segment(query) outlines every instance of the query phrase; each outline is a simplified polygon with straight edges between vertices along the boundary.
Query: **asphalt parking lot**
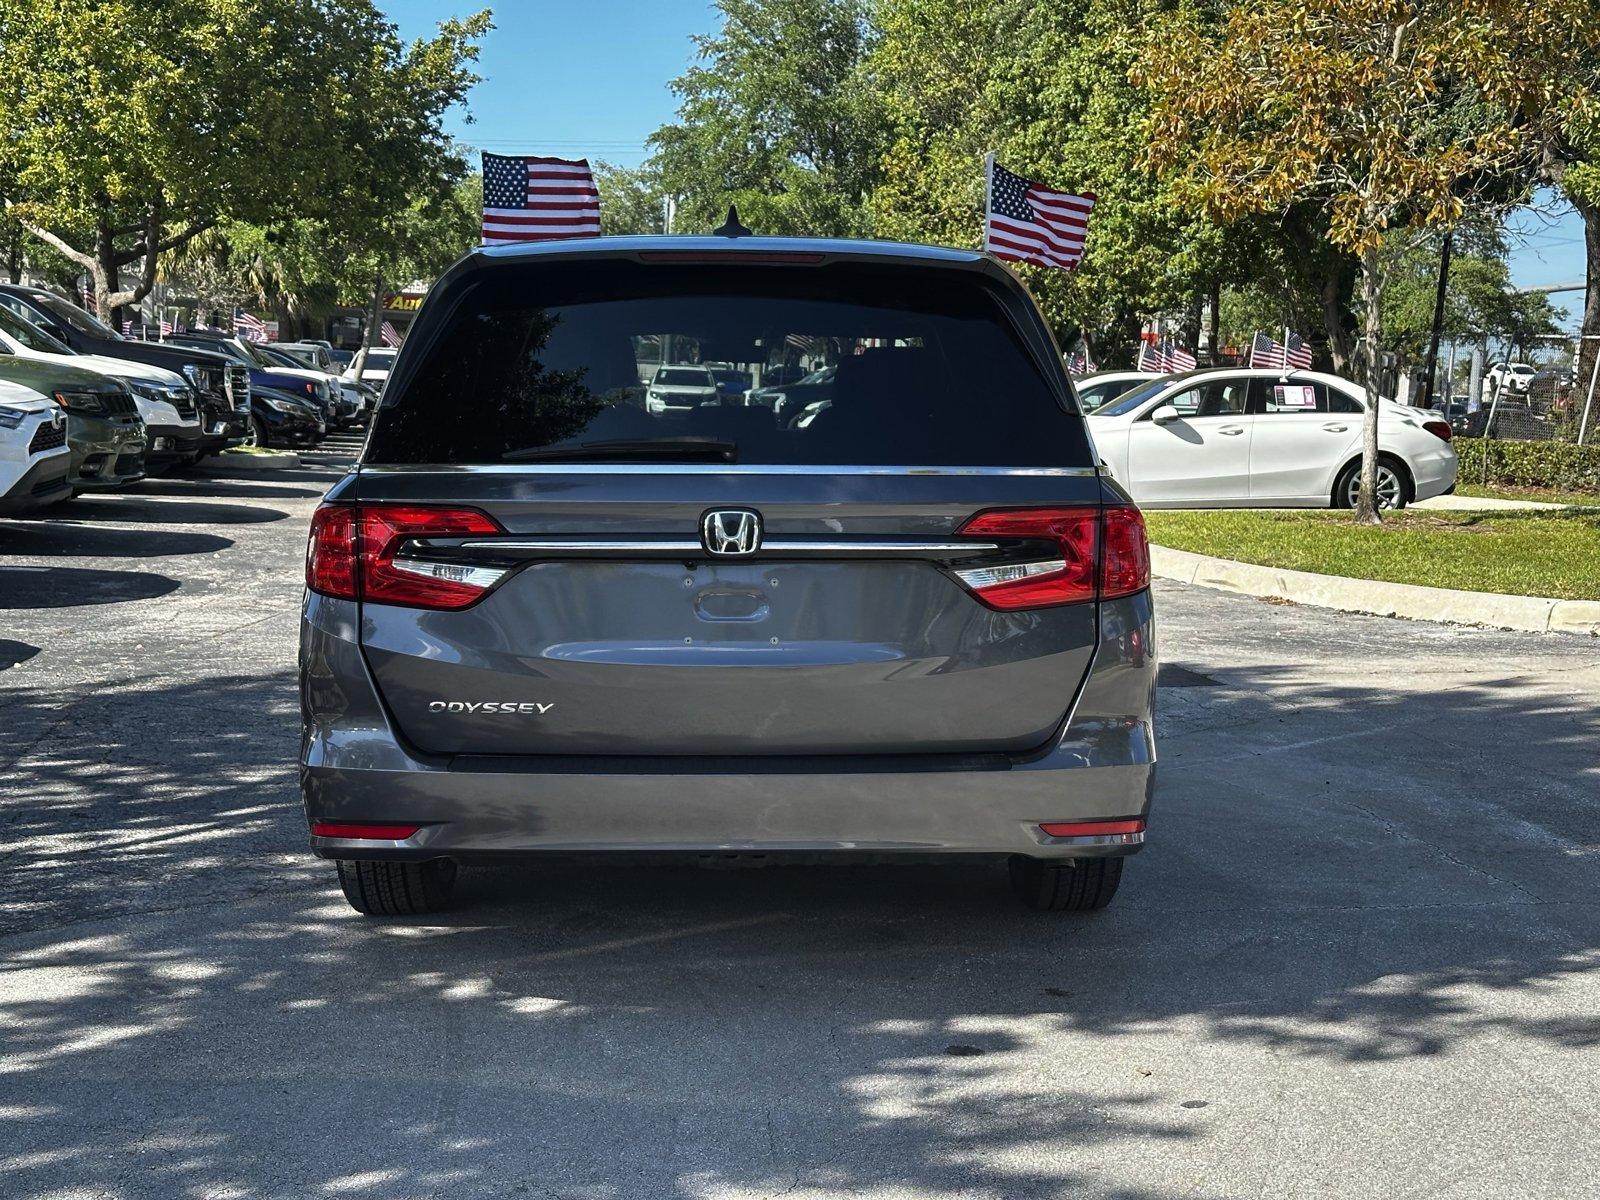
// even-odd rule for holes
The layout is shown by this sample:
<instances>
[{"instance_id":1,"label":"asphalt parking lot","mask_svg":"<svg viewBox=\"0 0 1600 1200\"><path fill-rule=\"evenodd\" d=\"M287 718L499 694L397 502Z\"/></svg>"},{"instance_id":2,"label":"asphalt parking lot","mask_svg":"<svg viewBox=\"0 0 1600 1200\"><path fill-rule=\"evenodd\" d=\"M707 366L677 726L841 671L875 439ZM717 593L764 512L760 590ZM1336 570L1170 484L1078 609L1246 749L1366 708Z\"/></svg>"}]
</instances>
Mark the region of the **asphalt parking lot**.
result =
<instances>
[{"instance_id":1,"label":"asphalt parking lot","mask_svg":"<svg viewBox=\"0 0 1600 1200\"><path fill-rule=\"evenodd\" d=\"M1600 1160L1600 643L1571 637L1464 630L1276 605L1177 585L1161 587L1163 772L1149 847L1130 864L1116 905L1090 918L1038 914L1015 906L1000 870L984 867L706 869L572 864L465 873L462 908L421 925L364 920L346 908L327 866L308 857L296 790L295 636L305 521L344 460L327 453L297 471L149 482L132 494L83 499L51 518L0 526L0 1197L870 1197L975 1197L1592 1196Z\"/></svg>"}]
</instances>

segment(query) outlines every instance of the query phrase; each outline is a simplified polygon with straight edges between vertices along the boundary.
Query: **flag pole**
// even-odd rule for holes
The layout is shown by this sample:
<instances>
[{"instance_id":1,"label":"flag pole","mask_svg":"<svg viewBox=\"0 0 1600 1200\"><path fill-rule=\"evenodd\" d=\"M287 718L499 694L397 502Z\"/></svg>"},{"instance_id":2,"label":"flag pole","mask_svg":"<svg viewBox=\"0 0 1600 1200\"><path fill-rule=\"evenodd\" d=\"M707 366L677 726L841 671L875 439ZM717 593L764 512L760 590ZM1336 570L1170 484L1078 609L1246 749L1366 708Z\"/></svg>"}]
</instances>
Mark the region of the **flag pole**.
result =
<instances>
[{"instance_id":1,"label":"flag pole","mask_svg":"<svg viewBox=\"0 0 1600 1200\"><path fill-rule=\"evenodd\" d=\"M991 150L985 154L985 193L983 231L983 246L987 249L989 218L992 211L992 193L995 158L995 153Z\"/></svg>"}]
</instances>

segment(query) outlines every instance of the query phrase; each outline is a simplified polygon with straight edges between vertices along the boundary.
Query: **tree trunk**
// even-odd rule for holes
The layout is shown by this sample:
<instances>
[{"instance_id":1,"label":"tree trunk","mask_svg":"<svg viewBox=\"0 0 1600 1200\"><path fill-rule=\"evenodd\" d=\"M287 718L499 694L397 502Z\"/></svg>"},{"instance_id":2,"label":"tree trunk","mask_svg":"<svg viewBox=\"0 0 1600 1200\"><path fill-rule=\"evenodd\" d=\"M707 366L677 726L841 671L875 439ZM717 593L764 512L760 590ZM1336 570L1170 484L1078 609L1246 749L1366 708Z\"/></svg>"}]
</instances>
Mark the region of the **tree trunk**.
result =
<instances>
[{"instance_id":1,"label":"tree trunk","mask_svg":"<svg viewBox=\"0 0 1600 1200\"><path fill-rule=\"evenodd\" d=\"M1350 257L1340 255L1332 259L1319 288L1319 299L1333 373L1349 376L1354 359L1353 326L1348 301L1355 274Z\"/></svg>"},{"instance_id":2,"label":"tree trunk","mask_svg":"<svg viewBox=\"0 0 1600 1200\"><path fill-rule=\"evenodd\" d=\"M1454 229L1446 231L1440 257L1440 264L1436 287L1435 300L1426 359L1426 375L1421 397L1410 400L1412 404L1421 407L1431 407L1435 389L1438 359L1450 273Z\"/></svg>"},{"instance_id":3,"label":"tree trunk","mask_svg":"<svg viewBox=\"0 0 1600 1200\"><path fill-rule=\"evenodd\" d=\"M1382 322L1381 309L1384 287L1384 280L1377 250L1373 248L1362 252L1360 273L1365 315L1366 370L1365 375L1366 410L1363 421L1362 454L1359 491L1355 515L1357 523L1375 525L1382 523L1376 493L1378 446L1378 421Z\"/></svg>"},{"instance_id":4,"label":"tree trunk","mask_svg":"<svg viewBox=\"0 0 1600 1200\"><path fill-rule=\"evenodd\" d=\"M351 365L350 372L356 380L360 380L370 350L379 344L379 330L382 318L383 280L381 272L376 272L374 278L372 299L369 309L362 342Z\"/></svg>"},{"instance_id":5,"label":"tree trunk","mask_svg":"<svg viewBox=\"0 0 1600 1200\"><path fill-rule=\"evenodd\" d=\"M20 227L16 227L13 233L9 235L5 249L5 259L8 281L14 285L20 284L24 262L23 247L23 233Z\"/></svg>"},{"instance_id":6,"label":"tree trunk","mask_svg":"<svg viewBox=\"0 0 1600 1200\"><path fill-rule=\"evenodd\" d=\"M1582 336L1575 366L1578 385L1575 394L1586 396L1589 382L1593 376L1595 357L1600 354L1600 205L1590 204L1574 199L1573 204L1584 220L1586 255L1586 298L1580 330Z\"/></svg>"},{"instance_id":7,"label":"tree trunk","mask_svg":"<svg viewBox=\"0 0 1600 1200\"><path fill-rule=\"evenodd\" d=\"M1180 338L1187 348L1192 350L1198 347L1200 335L1204 297L1196 292L1185 312L1183 322L1180 332Z\"/></svg>"},{"instance_id":8,"label":"tree trunk","mask_svg":"<svg viewBox=\"0 0 1600 1200\"><path fill-rule=\"evenodd\" d=\"M1213 278L1209 286L1207 301L1209 307L1207 337L1210 365L1219 367L1221 350L1220 341L1220 300L1221 286L1219 281Z\"/></svg>"},{"instance_id":9,"label":"tree trunk","mask_svg":"<svg viewBox=\"0 0 1600 1200\"><path fill-rule=\"evenodd\" d=\"M95 250L96 268L93 273L97 312L106 323L119 330L122 318L122 308L119 304L114 311L109 302L110 295L120 289L120 266L116 257L115 238L108 220L102 219L97 230Z\"/></svg>"}]
</instances>

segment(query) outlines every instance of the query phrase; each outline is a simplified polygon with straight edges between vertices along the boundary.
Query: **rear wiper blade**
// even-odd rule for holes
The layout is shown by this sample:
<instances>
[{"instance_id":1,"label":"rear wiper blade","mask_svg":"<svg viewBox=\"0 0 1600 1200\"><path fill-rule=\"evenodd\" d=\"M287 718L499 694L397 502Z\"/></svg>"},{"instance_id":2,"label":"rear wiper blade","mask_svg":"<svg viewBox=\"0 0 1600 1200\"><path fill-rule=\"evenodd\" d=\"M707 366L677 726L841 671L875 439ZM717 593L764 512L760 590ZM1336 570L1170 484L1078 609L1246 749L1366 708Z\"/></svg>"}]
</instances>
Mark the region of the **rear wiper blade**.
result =
<instances>
[{"instance_id":1,"label":"rear wiper blade","mask_svg":"<svg viewBox=\"0 0 1600 1200\"><path fill-rule=\"evenodd\" d=\"M726 440L688 436L641 439L616 439L587 441L576 444L534 447L506 452L502 457L504 461L576 461L614 459L645 459L654 458L722 461L730 463L736 461L737 444Z\"/></svg>"}]
</instances>

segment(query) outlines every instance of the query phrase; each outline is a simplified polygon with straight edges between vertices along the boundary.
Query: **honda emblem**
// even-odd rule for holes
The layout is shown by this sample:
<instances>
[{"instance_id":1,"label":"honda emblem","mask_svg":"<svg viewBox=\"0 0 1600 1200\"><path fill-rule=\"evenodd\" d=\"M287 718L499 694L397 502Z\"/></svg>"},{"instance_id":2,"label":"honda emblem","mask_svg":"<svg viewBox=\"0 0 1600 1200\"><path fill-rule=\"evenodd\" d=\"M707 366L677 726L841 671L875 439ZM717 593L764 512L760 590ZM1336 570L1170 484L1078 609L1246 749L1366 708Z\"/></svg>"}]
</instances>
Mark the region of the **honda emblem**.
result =
<instances>
[{"instance_id":1,"label":"honda emblem","mask_svg":"<svg viewBox=\"0 0 1600 1200\"><path fill-rule=\"evenodd\" d=\"M747 509L728 510L713 510L706 513L702 519L701 529L703 546L709 554L722 556L752 555L759 549L761 538L761 518L757 512Z\"/></svg>"}]
</instances>

